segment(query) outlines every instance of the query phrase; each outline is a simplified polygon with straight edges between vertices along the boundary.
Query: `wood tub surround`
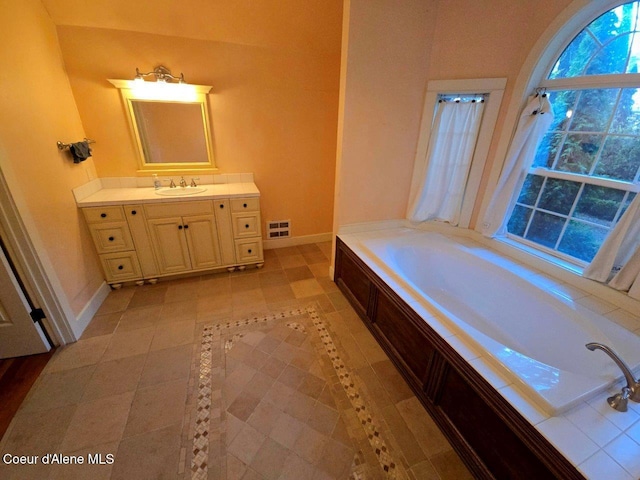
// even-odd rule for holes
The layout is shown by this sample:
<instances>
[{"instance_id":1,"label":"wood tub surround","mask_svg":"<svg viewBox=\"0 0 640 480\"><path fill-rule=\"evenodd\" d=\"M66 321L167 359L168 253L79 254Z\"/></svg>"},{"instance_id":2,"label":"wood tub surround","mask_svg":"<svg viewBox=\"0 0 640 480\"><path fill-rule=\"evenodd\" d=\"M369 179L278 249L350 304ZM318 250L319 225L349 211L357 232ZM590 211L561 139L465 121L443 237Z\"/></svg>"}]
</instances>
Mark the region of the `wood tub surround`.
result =
<instances>
[{"instance_id":1,"label":"wood tub surround","mask_svg":"<svg viewBox=\"0 0 640 480\"><path fill-rule=\"evenodd\" d=\"M562 455L452 347L389 287L338 237L336 245L335 281L366 325L397 367L407 382L476 478L497 479L523 479L542 478L583 479L582 474Z\"/></svg>"}]
</instances>

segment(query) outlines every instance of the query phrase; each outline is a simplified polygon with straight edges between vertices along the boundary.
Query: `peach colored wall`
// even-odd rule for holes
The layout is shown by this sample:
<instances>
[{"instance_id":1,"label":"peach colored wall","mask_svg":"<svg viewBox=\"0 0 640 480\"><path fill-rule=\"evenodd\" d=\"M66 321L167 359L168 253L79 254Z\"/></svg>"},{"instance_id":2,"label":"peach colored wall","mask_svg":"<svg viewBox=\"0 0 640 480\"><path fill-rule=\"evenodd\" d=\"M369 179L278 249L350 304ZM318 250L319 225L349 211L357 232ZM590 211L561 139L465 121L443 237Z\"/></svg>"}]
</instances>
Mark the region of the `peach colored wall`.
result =
<instances>
[{"instance_id":1,"label":"peach colored wall","mask_svg":"<svg viewBox=\"0 0 640 480\"><path fill-rule=\"evenodd\" d=\"M98 176L135 176L137 168L134 146L117 89L107 82L107 78L131 79L137 67L147 72L162 63L176 74L183 72L188 83L213 85L209 98L209 108L212 124L215 161L220 173L236 173L253 172L262 195L261 204L264 220L291 219L293 237L330 232L332 228L339 71L340 27L339 23L328 29L326 42L329 51L313 51L290 45L286 48L254 46L118 30L69 26L58 26L61 49L80 114L88 136L97 140L94 157ZM314 18L304 20L313 23Z\"/></svg>"},{"instance_id":2,"label":"peach colored wall","mask_svg":"<svg viewBox=\"0 0 640 480\"><path fill-rule=\"evenodd\" d=\"M427 46L431 44L435 20L434 2L419 0L396 2L385 0L353 0L344 2L350 21L343 31L348 31L348 38L343 39L343 74L342 111L341 154L338 160L339 189L336 193L336 207L334 221L336 225L400 218L404 217L413 164L429 62L429 50Z\"/></svg>"},{"instance_id":3,"label":"peach colored wall","mask_svg":"<svg viewBox=\"0 0 640 480\"><path fill-rule=\"evenodd\" d=\"M403 218L406 210L426 84L430 80L494 77L507 77L507 87L492 142L476 207L480 205L495 154L496 145L503 128L513 129L513 125L503 125L514 82L528 53L550 22L569 4L571 0L547 0L523 2L508 0L414 0L400 3L389 0L350 0L345 8L350 8L348 39L343 41L348 47L345 76L342 154L337 172L339 188L336 200L336 225Z\"/></svg>"},{"instance_id":4,"label":"peach colored wall","mask_svg":"<svg viewBox=\"0 0 640 480\"><path fill-rule=\"evenodd\" d=\"M38 253L50 261L66 297L74 313L78 314L103 281L88 231L81 220L71 190L95 177L95 169L91 158L76 166L70 159L68 152L60 152L56 147L56 141L71 142L81 140L85 134L63 66L55 28L39 0L23 0L19 2L5 2L0 20L2 35L1 57L3 68L0 96L2 108L0 119L0 167L8 182L11 193L33 238L45 248Z\"/></svg>"}]
</instances>

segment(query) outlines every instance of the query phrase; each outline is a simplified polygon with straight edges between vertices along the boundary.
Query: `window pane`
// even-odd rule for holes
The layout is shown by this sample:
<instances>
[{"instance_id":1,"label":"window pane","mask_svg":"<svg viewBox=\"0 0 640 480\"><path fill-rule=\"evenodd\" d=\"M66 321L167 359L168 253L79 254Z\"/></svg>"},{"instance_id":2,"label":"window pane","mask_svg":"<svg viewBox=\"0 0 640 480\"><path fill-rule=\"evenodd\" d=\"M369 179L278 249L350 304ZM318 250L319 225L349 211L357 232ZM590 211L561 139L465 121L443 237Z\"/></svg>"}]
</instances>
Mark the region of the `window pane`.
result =
<instances>
[{"instance_id":1,"label":"window pane","mask_svg":"<svg viewBox=\"0 0 640 480\"><path fill-rule=\"evenodd\" d=\"M575 210L574 217L586 220L606 226L610 226L611 222L613 221L626 192L620 190L592 185L585 185Z\"/></svg>"},{"instance_id":2,"label":"window pane","mask_svg":"<svg viewBox=\"0 0 640 480\"><path fill-rule=\"evenodd\" d=\"M640 44L640 36L637 32L632 35L633 38L630 57L628 63L626 70L626 73L638 73L638 65L640 58L639 52Z\"/></svg>"},{"instance_id":3,"label":"window pane","mask_svg":"<svg viewBox=\"0 0 640 480\"><path fill-rule=\"evenodd\" d=\"M571 220L558 247L559 251L590 263L608 233L608 229L591 225L581 222Z\"/></svg>"},{"instance_id":4,"label":"window pane","mask_svg":"<svg viewBox=\"0 0 640 480\"><path fill-rule=\"evenodd\" d=\"M573 131L590 132L601 132L605 130L612 115L619 89L593 89L580 92L579 100L570 125L569 130Z\"/></svg>"},{"instance_id":5,"label":"window pane","mask_svg":"<svg viewBox=\"0 0 640 480\"><path fill-rule=\"evenodd\" d=\"M598 47L596 43L584 29L567 47L558 60L549 75L549 79L572 77L581 75L585 68L589 60Z\"/></svg>"},{"instance_id":6,"label":"window pane","mask_svg":"<svg viewBox=\"0 0 640 480\"><path fill-rule=\"evenodd\" d=\"M577 182L550 178L547 178L538 206L539 208L566 215L569 213L581 185Z\"/></svg>"},{"instance_id":7,"label":"window pane","mask_svg":"<svg viewBox=\"0 0 640 480\"><path fill-rule=\"evenodd\" d=\"M541 167L550 168L552 167L556 157L558 149L565 135L561 133L551 133L545 135L538 148L536 154L533 164L534 167Z\"/></svg>"},{"instance_id":8,"label":"window pane","mask_svg":"<svg viewBox=\"0 0 640 480\"><path fill-rule=\"evenodd\" d=\"M536 202L540 189L544 180L544 177L537 175L527 174L524 184L517 202L520 203L533 206Z\"/></svg>"},{"instance_id":9,"label":"window pane","mask_svg":"<svg viewBox=\"0 0 640 480\"><path fill-rule=\"evenodd\" d=\"M603 14L590 24L588 28L593 35L603 44L612 38L617 34L621 33L625 33L631 30L631 9L629 5L624 5L613 9Z\"/></svg>"},{"instance_id":10,"label":"window pane","mask_svg":"<svg viewBox=\"0 0 640 480\"><path fill-rule=\"evenodd\" d=\"M566 90L564 91L555 91L550 93L550 100L554 114L554 120L549 130L551 131L558 130L565 130L575 107L578 92L573 90Z\"/></svg>"},{"instance_id":11,"label":"window pane","mask_svg":"<svg viewBox=\"0 0 640 480\"><path fill-rule=\"evenodd\" d=\"M584 174L588 174L594 161L600 146L602 139L602 135L582 134L569 134L566 139L556 166L554 170Z\"/></svg>"},{"instance_id":12,"label":"window pane","mask_svg":"<svg viewBox=\"0 0 640 480\"><path fill-rule=\"evenodd\" d=\"M520 205L516 205L509 221L507 227L508 232L522 237L526 229L527 224L533 210L530 208L525 207Z\"/></svg>"},{"instance_id":13,"label":"window pane","mask_svg":"<svg viewBox=\"0 0 640 480\"><path fill-rule=\"evenodd\" d=\"M622 90L616 111L610 129L611 133L640 135L640 89L630 88Z\"/></svg>"},{"instance_id":14,"label":"window pane","mask_svg":"<svg viewBox=\"0 0 640 480\"><path fill-rule=\"evenodd\" d=\"M585 73L587 75L612 74L620 74L625 72L632 36L629 33L616 38L601 49L592 59Z\"/></svg>"},{"instance_id":15,"label":"window pane","mask_svg":"<svg viewBox=\"0 0 640 480\"><path fill-rule=\"evenodd\" d=\"M525 238L550 248L554 248L566 220L564 218L554 215L538 211L535 211L530 227Z\"/></svg>"},{"instance_id":16,"label":"window pane","mask_svg":"<svg viewBox=\"0 0 640 480\"><path fill-rule=\"evenodd\" d=\"M640 163L640 139L636 137L627 137L609 136L606 141L599 160L594 171L594 175L597 176L632 182L636 176Z\"/></svg>"}]
</instances>

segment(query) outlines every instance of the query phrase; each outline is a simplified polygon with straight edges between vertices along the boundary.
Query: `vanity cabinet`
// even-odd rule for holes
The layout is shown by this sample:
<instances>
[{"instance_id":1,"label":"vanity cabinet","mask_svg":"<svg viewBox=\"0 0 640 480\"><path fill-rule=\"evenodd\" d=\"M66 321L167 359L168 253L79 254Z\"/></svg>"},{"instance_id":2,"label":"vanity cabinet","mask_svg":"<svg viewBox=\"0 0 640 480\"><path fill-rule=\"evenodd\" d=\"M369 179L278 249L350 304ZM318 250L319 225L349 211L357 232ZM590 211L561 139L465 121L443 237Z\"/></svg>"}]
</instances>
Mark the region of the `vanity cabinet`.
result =
<instances>
[{"instance_id":1,"label":"vanity cabinet","mask_svg":"<svg viewBox=\"0 0 640 480\"><path fill-rule=\"evenodd\" d=\"M142 272L129 227L122 206L107 206L105 207L96 207L84 208L83 212L104 272L107 282L115 284L128 281L142 281Z\"/></svg>"},{"instance_id":2,"label":"vanity cabinet","mask_svg":"<svg viewBox=\"0 0 640 480\"><path fill-rule=\"evenodd\" d=\"M179 274L225 268L231 271L236 268L243 269L254 263L258 267L263 266L263 255L259 201L257 197L229 198L136 204L115 205L82 208L101 262L107 282L116 288L125 282L134 281L140 284L147 280L154 284L158 277Z\"/></svg>"}]
</instances>

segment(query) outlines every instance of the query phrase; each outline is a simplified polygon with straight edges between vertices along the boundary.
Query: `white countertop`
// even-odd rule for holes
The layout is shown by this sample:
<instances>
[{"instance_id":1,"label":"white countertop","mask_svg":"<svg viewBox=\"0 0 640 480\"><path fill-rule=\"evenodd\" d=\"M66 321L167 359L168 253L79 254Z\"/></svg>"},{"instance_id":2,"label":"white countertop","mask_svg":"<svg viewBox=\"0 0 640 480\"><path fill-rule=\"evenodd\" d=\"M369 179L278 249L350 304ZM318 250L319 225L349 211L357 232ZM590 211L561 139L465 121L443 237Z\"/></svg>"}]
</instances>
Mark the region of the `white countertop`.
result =
<instances>
[{"instance_id":1,"label":"white countertop","mask_svg":"<svg viewBox=\"0 0 640 480\"><path fill-rule=\"evenodd\" d=\"M139 203L158 203L181 202L197 200L207 200L221 198L244 197L255 197L260 196L260 192L254 183L248 182L241 183L222 183L199 185L199 187L206 188L204 192L180 196L167 196L159 195L153 187L137 187L103 188L80 199L76 196L77 207L85 207Z\"/></svg>"}]
</instances>

